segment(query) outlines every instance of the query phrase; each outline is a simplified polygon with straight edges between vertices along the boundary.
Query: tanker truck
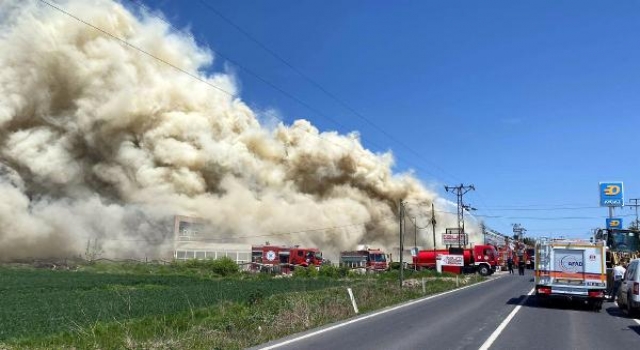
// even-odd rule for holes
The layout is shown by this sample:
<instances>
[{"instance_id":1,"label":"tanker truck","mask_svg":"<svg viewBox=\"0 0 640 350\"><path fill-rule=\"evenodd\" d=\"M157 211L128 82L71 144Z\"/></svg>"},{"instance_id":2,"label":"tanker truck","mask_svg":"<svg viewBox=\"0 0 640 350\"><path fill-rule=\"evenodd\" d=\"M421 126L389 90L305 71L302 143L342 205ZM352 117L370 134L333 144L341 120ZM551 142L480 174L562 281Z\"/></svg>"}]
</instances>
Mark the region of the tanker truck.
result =
<instances>
[{"instance_id":1,"label":"tanker truck","mask_svg":"<svg viewBox=\"0 0 640 350\"><path fill-rule=\"evenodd\" d=\"M437 256L448 255L455 255L462 256L463 260L463 266L443 266L443 271L457 273L473 273L477 272L483 276L487 276L495 272L498 267L498 253L493 245L476 245L470 248L451 248L447 250L424 250L418 251L417 255L413 257L413 265L418 269L435 269Z\"/></svg>"}]
</instances>

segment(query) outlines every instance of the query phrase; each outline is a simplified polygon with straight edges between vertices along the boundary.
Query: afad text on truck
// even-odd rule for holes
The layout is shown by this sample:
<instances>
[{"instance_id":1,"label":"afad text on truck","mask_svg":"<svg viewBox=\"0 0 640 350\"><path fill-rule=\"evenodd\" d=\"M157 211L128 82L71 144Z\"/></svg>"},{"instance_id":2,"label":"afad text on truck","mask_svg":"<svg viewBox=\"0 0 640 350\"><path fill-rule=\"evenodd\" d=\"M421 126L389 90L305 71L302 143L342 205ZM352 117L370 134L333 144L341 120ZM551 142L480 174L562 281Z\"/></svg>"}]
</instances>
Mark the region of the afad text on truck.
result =
<instances>
[{"instance_id":1,"label":"afad text on truck","mask_svg":"<svg viewBox=\"0 0 640 350\"><path fill-rule=\"evenodd\" d=\"M543 304L552 299L563 301L581 301L588 304L598 311L601 309L607 287L607 275L605 257L605 247L603 242L592 243L578 240L544 240L536 243L535 291L538 302Z\"/></svg>"}]
</instances>

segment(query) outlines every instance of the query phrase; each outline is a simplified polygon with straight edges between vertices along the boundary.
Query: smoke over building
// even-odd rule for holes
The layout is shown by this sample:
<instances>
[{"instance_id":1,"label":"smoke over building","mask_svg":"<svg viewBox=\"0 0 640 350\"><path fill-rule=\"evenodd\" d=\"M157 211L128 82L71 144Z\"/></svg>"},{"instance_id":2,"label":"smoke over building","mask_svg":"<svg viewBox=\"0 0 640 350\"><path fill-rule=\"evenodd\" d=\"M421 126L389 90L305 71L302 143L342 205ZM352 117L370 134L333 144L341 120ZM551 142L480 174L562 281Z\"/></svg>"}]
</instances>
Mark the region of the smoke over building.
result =
<instances>
[{"instance_id":1,"label":"smoke over building","mask_svg":"<svg viewBox=\"0 0 640 350\"><path fill-rule=\"evenodd\" d=\"M363 147L356 132L344 135L331 131L320 131L305 119L268 128L261 125L257 114L242 101L233 76L227 73L205 73L215 58L212 52L196 44L192 38L172 32L166 23L149 15L135 14L118 2L103 0L78 0L58 1L59 6L82 20L159 58L150 57L110 36L40 2L12 0L0 2L0 118L0 259L73 256L85 251L88 240L97 240L105 257L160 256L174 246L174 214L202 218L209 241L259 243L314 245L328 251L352 248L361 243L382 247L394 247L398 234L397 214L400 198L415 203L431 203L437 197L410 174L393 174L393 155L373 153ZM439 213L438 233L455 224L455 214ZM428 222L428 213L417 207L407 214ZM421 231L419 239L431 245L431 231Z\"/></svg>"}]
</instances>

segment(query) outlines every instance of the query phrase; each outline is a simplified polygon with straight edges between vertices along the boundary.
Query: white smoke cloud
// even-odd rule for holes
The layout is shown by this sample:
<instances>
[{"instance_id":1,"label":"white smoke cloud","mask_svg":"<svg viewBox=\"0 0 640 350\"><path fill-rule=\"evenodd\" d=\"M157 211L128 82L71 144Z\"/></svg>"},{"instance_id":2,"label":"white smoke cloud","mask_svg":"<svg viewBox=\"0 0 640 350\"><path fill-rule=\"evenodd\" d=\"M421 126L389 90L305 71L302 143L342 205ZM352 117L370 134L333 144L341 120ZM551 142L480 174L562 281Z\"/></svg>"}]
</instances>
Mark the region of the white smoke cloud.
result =
<instances>
[{"instance_id":1,"label":"white smoke cloud","mask_svg":"<svg viewBox=\"0 0 640 350\"><path fill-rule=\"evenodd\" d=\"M205 81L206 84L38 1L8 0L0 4L0 122L0 259L71 256L84 252L88 239L99 238L105 257L163 256L172 247L173 214L196 216L207 221L209 233L226 241L264 242L311 245L327 250L353 249L360 242L389 249L397 241L397 208L400 198L412 202L430 203L437 197L412 176L392 174L392 154L375 154L363 148L357 133L342 135L335 132L321 132L306 120L296 120L291 126L272 122L278 115L271 110L255 113L239 99L235 77L228 73L204 74L215 56L186 35L172 33L167 23L146 14L136 16L119 3L107 0L68 0L55 3L76 16ZM440 227L456 223L453 215L441 214ZM286 235L267 235L325 227L337 228ZM412 209L414 217L427 218L426 210ZM431 233L423 233L421 239L431 243Z\"/></svg>"}]
</instances>

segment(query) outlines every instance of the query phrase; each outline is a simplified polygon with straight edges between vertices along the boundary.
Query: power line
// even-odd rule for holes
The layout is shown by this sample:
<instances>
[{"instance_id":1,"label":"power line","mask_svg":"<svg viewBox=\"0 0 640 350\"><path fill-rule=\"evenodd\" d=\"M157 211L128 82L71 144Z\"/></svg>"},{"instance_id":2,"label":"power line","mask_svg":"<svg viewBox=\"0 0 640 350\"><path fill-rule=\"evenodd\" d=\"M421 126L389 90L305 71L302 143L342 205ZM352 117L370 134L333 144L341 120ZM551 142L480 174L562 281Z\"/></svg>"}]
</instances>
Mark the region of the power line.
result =
<instances>
[{"instance_id":1,"label":"power line","mask_svg":"<svg viewBox=\"0 0 640 350\"><path fill-rule=\"evenodd\" d=\"M291 94L285 90L265 79L250 69L244 66L238 62L232 59L227 55L223 53L218 49L209 49L219 56L235 65L247 73L270 87L304 107L322 117L325 118L333 123L337 126L347 129L347 127L335 119L323 113L299 98ZM160 16L152 15L167 25L173 30L189 37L196 42L195 38L189 33L183 30L177 28ZM148 11L149 11L149 8L138 0L128 0L131 2ZM379 144L374 146L379 147Z\"/></svg>"},{"instance_id":2,"label":"power line","mask_svg":"<svg viewBox=\"0 0 640 350\"><path fill-rule=\"evenodd\" d=\"M85 25L90 27L116 40L122 44L161 62L194 79L227 94L232 97L235 95L233 94L171 63L146 51L139 47L130 43L126 40L119 37L76 16L67 11L44 0L38 0L42 3ZM246 70L265 83L313 111L321 115L321 113L309 105L283 90L263 79L256 74L241 66L240 67ZM293 232L277 233L249 236L237 236L231 237L236 239L243 238L268 237L283 235L288 235L298 233L303 233L324 230L335 229L339 227L326 228L313 230L308 230ZM102 238L105 240L112 240L148 242L153 242L153 240L145 239L124 239ZM198 241L221 240L230 239L230 237L218 238L201 239ZM172 240L161 240L160 242L169 242ZM341 145L335 144L341 147Z\"/></svg>"},{"instance_id":3,"label":"power line","mask_svg":"<svg viewBox=\"0 0 640 350\"><path fill-rule=\"evenodd\" d=\"M480 215L473 215L477 217L492 218L518 219L537 220L579 220L596 219L609 217L605 215L593 216L572 216L550 217L545 217L523 216L502 216ZM632 213L627 215L618 215L618 217L629 217L634 215Z\"/></svg>"},{"instance_id":4,"label":"power line","mask_svg":"<svg viewBox=\"0 0 640 350\"><path fill-rule=\"evenodd\" d=\"M348 127L314 107L308 103L267 80L248 68L239 63L217 49L215 50L210 50L219 56L235 65L252 76L295 102L317 115L330 121L337 126L341 127L347 131ZM196 39L189 33L183 30L177 28L163 18L159 16L151 14L149 8L139 0L128 0L141 8L147 11L153 16L167 25L173 30L189 37L196 42ZM296 72L311 82L315 84L325 92L329 93L316 83L294 67L290 65L282 58L264 46L263 48L286 64ZM404 159L398 153L394 156L399 160L436 178L438 177L431 172ZM235 26L232 22L203 1L203 4L226 21ZM380 149L385 149L380 145L369 140L366 142ZM323 138L320 138L328 142L346 149L340 145L327 140ZM236 26L238 30L240 30L246 35L251 36L240 28ZM416 151L410 150L415 154L419 155ZM379 128L380 131L385 132L384 130ZM437 165L430 163L436 167ZM260 44L257 40L256 43Z\"/></svg>"},{"instance_id":5,"label":"power line","mask_svg":"<svg viewBox=\"0 0 640 350\"><path fill-rule=\"evenodd\" d=\"M45 0L39 0L39 1L64 14L118 41L122 44L136 50L173 68L180 72L189 76L234 98L234 94L199 77L169 62L150 53L135 45L134 45L123 39L76 16L65 10L50 3ZM311 106L305 102L290 94L260 77L254 73L250 73L260 80L294 100L318 115L333 121L339 125L339 123ZM331 141L321 136L309 133L309 135L315 136L324 141L330 143L346 150L350 151L352 150L340 144ZM435 174L432 173L423 168L416 166L415 168L423 171L435 177ZM403 160L399 155L396 155L396 159ZM242 65L238 65L240 68L245 69ZM412 163L405 161L409 166ZM378 147L380 146L373 144ZM236 63L229 59L232 62Z\"/></svg>"},{"instance_id":6,"label":"power line","mask_svg":"<svg viewBox=\"0 0 640 350\"><path fill-rule=\"evenodd\" d=\"M78 17L51 3L44 0L39 0L40 2L114 39L126 46L136 50L173 68L182 73L232 97L236 95L212 83L159 57L154 55L143 49L121 38ZM227 57L218 51L217 53L266 84L309 109L315 113L328 119L341 126L344 126L308 104L275 85L264 79L252 71ZM583 219L587 217L568 217L548 218L526 217L489 215L473 215L478 217L497 218L521 218L537 220L553 220L576 219ZM551 208L547 209L543 208L528 208L516 207L509 209L503 206L504 210L523 210L573 210L599 208L600 207ZM325 90L325 93L332 94L299 71L300 74L318 87ZM332 142L318 135L310 134L318 137L323 140L348 150L347 148L337 143ZM349 107L353 113L360 114L337 97L333 96L338 100L345 104L345 107ZM144 5L135 0L130 1L146 9ZM396 140L392 136L387 134L387 136L407 148L407 146ZM160 18L172 28L178 30L169 23ZM439 211L453 214L453 212ZM292 69L296 70L291 64ZM428 173L433 174L427 171L424 172ZM484 209L489 209L489 206Z\"/></svg>"},{"instance_id":7,"label":"power line","mask_svg":"<svg viewBox=\"0 0 640 350\"><path fill-rule=\"evenodd\" d=\"M591 207L592 206L587 204L581 203L566 203L552 204L547 203L543 204L510 204L491 206L486 206L491 209L514 208L520 208L549 207L578 207L587 206ZM597 207L600 208L602 207Z\"/></svg>"},{"instance_id":8,"label":"power line","mask_svg":"<svg viewBox=\"0 0 640 350\"><path fill-rule=\"evenodd\" d=\"M42 3L84 24L118 41L122 44L138 51L163 63L175 69L180 72L193 78L234 98L234 94L201 78L200 77L165 60L148 52L137 46L105 30L85 21L78 17L51 3L44 0L37 0Z\"/></svg>"},{"instance_id":9,"label":"power line","mask_svg":"<svg viewBox=\"0 0 640 350\"><path fill-rule=\"evenodd\" d=\"M590 228L579 228L571 227L568 227L564 228L554 228L534 229L527 229L527 231L532 232L540 232L559 231L584 231L593 229L592 227Z\"/></svg>"},{"instance_id":10,"label":"power line","mask_svg":"<svg viewBox=\"0 0 640 350\"><path fill-rule=\"evenodd\" d=\"M485 206L485 202L482 200L483 196L479 194L478 193L478 198L480 202L481 205L483 206L483 210L487 212L490 215L494 215L492 211L487 208L484 207ZM497 218L504 227L508 226L508 225L502 218L498 217ZM473 215L476 216L478 215Z\"/></svg>"},{"instance_id":11,"label":"power line","mask_svg":"<svg viewBox=\"0 0 640 350\"><path fill-rule=\"evenodd\" d=\"M456 176L449 173L442 168L427 159L421 154L410 147L380 127L362 114L335 94L331 92L322 85L304 73L264 44L252 35L220 12L204 0L198 1L207 9L215 14L237 30L250 40L279 61L288 67L297 74L343 107L381 133L427 163L439 170L444 174L456 181L460 181Z\"/></svg>"},{"instance_id":12,"label":"power line","mask_svg":"<svg viewBox=\"0 0 640 350\"><path fill-rule=\"evenodd\" d=\"M466 247L466 240L464 218L464 211L470 209L470 206L463 204L463 195L467 193L472 190L475 191L475 187L471 185L466 186L462 184L455 186L444 186L447 193L451 191L451 192L455 194L457 199L457 210L458 232L458 246L461 247L462 245L462 239L464 239L464 244Z\"/></svg>"},{"instance_id":13,"label":"power line","mask_svg":"<svg viewBox=\"0 0 640 350\"><path fill-rule=\"evenodd\" d=\"M545 211L568 210L573 210L596 209L600 209L603 207L595 206L585 206L581 207L557 207L539 208L535 208L515 207L511 208L507 207L495 207L491 210L506 211ZM482 209L486 209L483 206Z\"/></svg>"}]
</instances>

